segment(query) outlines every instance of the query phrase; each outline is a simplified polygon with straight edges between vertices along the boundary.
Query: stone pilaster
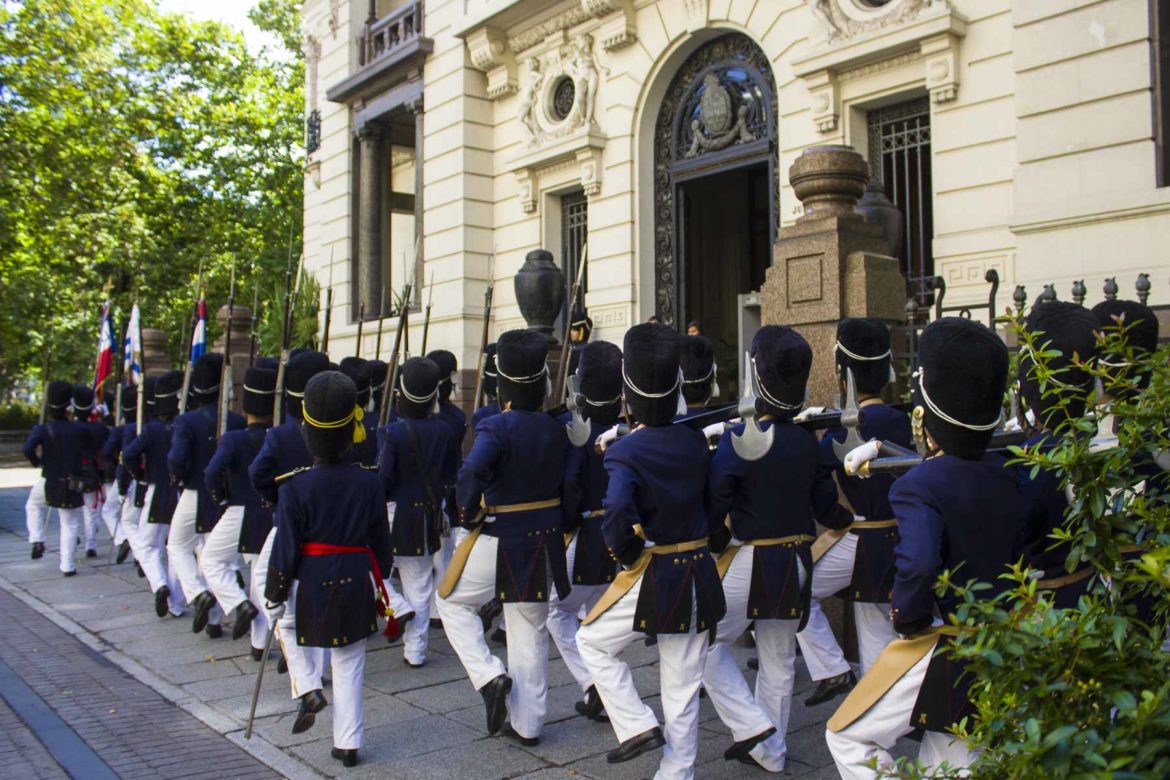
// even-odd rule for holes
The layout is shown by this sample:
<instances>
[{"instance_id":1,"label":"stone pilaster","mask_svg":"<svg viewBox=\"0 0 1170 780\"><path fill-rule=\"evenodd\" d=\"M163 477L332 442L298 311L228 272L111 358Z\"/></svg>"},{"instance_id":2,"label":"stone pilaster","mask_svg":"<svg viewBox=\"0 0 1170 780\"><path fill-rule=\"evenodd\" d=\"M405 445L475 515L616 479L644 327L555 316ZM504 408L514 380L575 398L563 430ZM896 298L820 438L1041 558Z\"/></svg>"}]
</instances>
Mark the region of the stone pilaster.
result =
<instances>
[{"instance_id":1,"label":"stone pilaster","mask_svg":"<svg viewBox=\"0 0 1170 780\"><path fill-rule=\"evenodd\" d=\"M360 156L360 181L358 227L358 303L364 306L366 317L380 316L381 312L381 295L383 272L383 193L385 189L385 144L381 129L368 122L359 132Z\"/></svg>"}]
</instances>

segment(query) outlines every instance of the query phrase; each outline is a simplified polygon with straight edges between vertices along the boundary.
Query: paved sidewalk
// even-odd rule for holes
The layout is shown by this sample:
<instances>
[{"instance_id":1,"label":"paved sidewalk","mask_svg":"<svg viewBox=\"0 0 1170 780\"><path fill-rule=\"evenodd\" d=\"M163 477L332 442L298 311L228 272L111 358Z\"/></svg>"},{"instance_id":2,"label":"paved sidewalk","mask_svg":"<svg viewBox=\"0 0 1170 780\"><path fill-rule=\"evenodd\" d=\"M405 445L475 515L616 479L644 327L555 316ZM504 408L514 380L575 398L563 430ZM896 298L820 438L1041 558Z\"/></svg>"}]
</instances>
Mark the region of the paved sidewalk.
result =
<instances>
[{"instance_id":1,"label":"paved sidewalk","mask_svg":"<svg viewBox=\"0 0 1170 780\"><path fill-rule=\"evenodd\" d=\"M403 665L401 647L391 648L372 638L366 664L366 732L359 767L345 771L331 757L331 708L326 708L309 733L290 734L295 708L286 676L278 676L271 661L264 678L255 736L249 743L242 740L257 665L250 660L248 640L212 639L191 633L189 619L157 618L144 580L137 578L132 563L107 566L108 540L103 529L98 559L79 558L79 577L65 579L57 569L56 518L51 518L46 558L31 562L22 509L33 469L0 469L0 592L0 616L10 625L5 610L26 605L57 623L52 628L82 649L76 651L101 669L81 673L79 662L66 662L52 671L8 661L35 688L38 674L47 683L78 690L73 674L98 680L87 691L76 729L110 765L135 752L134 741L146 741L169 779L211 768L218 777L264 777L252 755L285 777L454 778L643 778L653 776L660 752L621 765L607 765L604 755L617 744L611 727L579 718L572 707L581 694L559 657L550 662L549 718L539 745L530 749L485 734L483 705L441 631L432 631L430 658L424 669L412 670ZM809 709L801 703L812 684L800 662L789 733L787 777L826 780L837 777L823 740L824 724L836 702ZM763 778L769 775L721 758L732 738L704 699L697 778ZM637 642L625 653L639 689L660 717L657 655ZM0 709L0 776L16 777L7 764L14 755L37 765L42 759L23 731L4 728L12 715ZM159 738L164 711L187 718L206 733L195 741L186 722L166 726L167 739ZM136 703L145 687L158 701L141 703L142 715L126 716L124 698L131 690ZM32 652L15 637L0 637L0 658ZM73 702L59 693L43 696L64 719ZM134 724L131 734L111 732L105 721L119 719ZM738 647L733 649L743 663L752 652ZM145 769L122 775L136 778L152 774ZM105 675L120 675L123 684L112 684Z\"/></svg>"}]
</instances>

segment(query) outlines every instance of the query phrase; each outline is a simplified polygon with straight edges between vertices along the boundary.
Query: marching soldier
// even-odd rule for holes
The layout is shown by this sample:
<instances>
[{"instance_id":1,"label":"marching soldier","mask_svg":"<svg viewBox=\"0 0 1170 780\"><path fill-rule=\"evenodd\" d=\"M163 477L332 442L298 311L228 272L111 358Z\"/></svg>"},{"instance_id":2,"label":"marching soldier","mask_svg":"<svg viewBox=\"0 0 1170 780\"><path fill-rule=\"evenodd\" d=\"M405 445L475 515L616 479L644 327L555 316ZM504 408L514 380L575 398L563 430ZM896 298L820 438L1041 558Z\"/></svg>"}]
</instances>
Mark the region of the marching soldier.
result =
<instances>
[{"instance_id":1,"label":"marching soldier","mask_svg":"<svg viewBox=\"0 0 1170 780\"><path fill-rule=\"evenodd\" d=\"M101 518L102 499L101 495L102 477L100 470L100 452L108 434L106 426L94 417L95 395L93 389L85 385L75 385L73 389L72 406L73 418L83 431L79 475L84 501L83 507L85 554L86 558L97 558L97 536Z\"/></svg>"},{"instance_id":2,"label":"marching soldier","mask_svg":"<svg viewBox=\"0 0 1170 780\"><path fill-rule=\"evenodd\" d=\"M611 343L602 341L583 345L578 352L577 374L584 403L582 416L590 422L591 434L583 446L569 448L563 490L564 529L566 538L566 562L572 589L567 598L561 599L555 593L550 595L548 627L560 655L583 692L583 699L575 704L577 712L593 720L607 720L602 702L577 646L580 611L590 611L616 577L617 564L608 551L602 531L603 506L608 480L601 455L594 447L598 436L618 422L622 409L621 349ZM567 413L560 421L568 424L571 415Z\"/></svg>"},{"instance_id":3,"label":"marching soldier","mask_svg":"<svg viewBox=\"0 0 1170 780\"><path fill-rule=\"evenodd\" d=\"M608 548L625 568L588 615L577 637L578 645L620 743L606 758L611 763L623 762L666 744L657 778L693 778L698 742L699 710L698 695L709 636L725 612L725 602L715 563L708 551L708 524L703 504L709 458L706 440L698 431L670 424L681 402L678 334L669 326L648 323L632 327L625 335L622 364L625 401L638 424L633 433L610 446L603 460L608 476L603 533ZM657 635L665 737L653 712L640 699L626 664L618 656L638 634ZM501 380L505 362L499 355Z\"/></svg>"},{"instance_id":4,"label":"marching soldier","mask_svg":"<svg viewBox=\"0 0 1170 780\"><path fill-rule=\"evenodd\" d=\"M687 412L679 417L688 417L706 410L707 406L718 396L717 369L713 344L706 337L699 335L687 335L680 338L680 363L683 376L681 386Z\"/></svg>"},{"instance_id":5,"label":"marching soldier","mask_svg":"<svg viewBox=\"0 0 1170 780\"><path fill-rule=\"evenodd\" d=\"M727 548L718 561L728 610L716 629L715 644L708 650L702 682L723 722L731 728L734 744L724 753L726 759L758 765L771 772L783 771L786 760L786 735L795 675L795 638L808 614L812 560L810 545L815 537L814 519L824 517L835 506L836 488L830 474L817 471L818 445L815 434L791 423L803 404L813 353L802 335L787 327L772 325L758 331L751 344L749 371L754 372L759 395L756 405L761 427L772 429L773 443L761 460L743 460L732 447L732 435L742 435L743 423L721 438L712 462L708 479L708 518L729 518L729 523L715 524L711 538ZM754 699L728 646L754 622L759 668Z\"/></svg>"},{"instance_id":6,"label":"marching soldier","mask_svg":"<svg viewBox=\"0 0 1170 780\"><path fill-rule=\"evenodd\" d=\"M574 308L569 330L570 348L569 362L567 374L572 375L577 372L582 348L589 342L593 327L593 321L583 310Z\"/></svg>"},{"instance_id":7,"label":"marching soldier","mask_svg":"<svg viewBox=\"0 0 1170 780\"><path fill-rule=\"evenodd\" d=\"M376 427L379 417L381 404L386 381L388 365L385 361L375 358L367 361L367 368L370 379L370 399L368 409L368 415ZM390 411L390 421L396 420L396 411L392 403Z\"/></svg>"},{"instance_id":8,"label":"marching soldier","mask_svg":"<svg viewBox=\"0 0 1170 780\"><path fill-rule=\"evenodd\" d=\"M371 392L371 379L369 362L359 357L349 356L342 359L338 369L355 383L357 404L363 411L363 423L366 429L366 436L363 442L354 445L350 459L369 469L375 469L377 465L378 450L377 431L377 415L364 414L364 411L369 408Z\"/></svg>"},{"instance_id":9,"label":"marching soldier","mask_svg":"<svg viewBox=\"0 0 1170 780\"><path fill-rule=\"evenodd\" d=\"M209 495L217 505L227 507L205 541L200 559L201 571L210 590L224 613L236 611L231 638L238 639L250 630L253 660L263 660L263 649L268 628L266 618L257 606L262 596L256 590L257 572L256 559L273 525L271 508L263 506L248 477L247 470L259 451L272 421L276 375L276 371L252 366L245 371L242 404L246 419L246 428L225 433L204 472L204 480ZM251 586L247 591L237 582L234 565L240 553L250 565Z\"/></svg>"},{"instance_id":10,"label":"marching soldier","mask_svg":"<svg viewBox=\"0 0 1170 780\"><path fill-rule=\"evenodd\" d=\"M491 342L485 348L483 361L482 376L483 405L474 411L473 418L473 427L477 425L481 420L499 413L500 407L497 397L497 372L495 364L496 342Z\"/></svg>"},{"instance_id":11,"label":"marching soldier","mask_svg":"<svg viewBox=\"0 0 1170 780\"><path fill-rule=\"evenodd\" d=\"M45 401L47 422L34 426L22 447L22 453L32 466L41 468L41 476L33 488L26 506L27 520L33 559L39 559L44 554L44 535L50 508L57 508L60 528L60 571L68 578L76 575L75 553L79 536L83 533L83 496L80 487L80 456L86 435L80 425L68 419L74 387L69 382L53 381L48 384Z\"/></svg>"},{"instance_id":12,"label":"marching soldier","mask_svg":"<svg viewBox=\"0 0 1170 780\"><path fill-rule=\"evenodd\" d=\"M889 602L894 576L894 551L897 541L897 528L887 496L895 477L879 474L867 479L847 476L833 445L846 439L845 429L828 430L820 442L819 474L836 481L838 500L852 517L847 526L822 515L822 524L834 527L813 544L814 563L808 624L797 636L804 660L817 687L804 703L812 707L849 691L857 680L834 636L819 601L846 589L853 606L862 675L866 673L896 634L889 618ZM884 440L908 449L914 447L909 417L902 411L882 403L881 394L891 375L890 329L878 319L852 318L839 322L834 352L843 396L845 391L847 370L853 373L859 407L865 410L860 433L865 440Z\"/></svg>"},{"instance_id":13,"label":"marching soldier","mask_svg":"<svg viewBox=\"0 0 1170 780\"><path fill-rule=\"evenodd\" d=\"M189 602L193 612L193 634L207 629L209 637L216 638L222 635L220 620L223 614L200 571L199 562L206 536L216 525L221 509L209 494L204 479L204 472L216 448L219 394L230 390L220 387L224 356L218 353L206 353L197 359L192 372L191 387L198 406L175 420L168 462L172 478L182 489L174 514L167 543L168 558L178 574L185 593L194 595ZM234 412L228 411L227 431L236 431L245 428L244 420Z\"/></svg>"},{"instance_id":14,"label":"marching soldier","mask_svg":"<svg viewBox=\"0 0 1170 780\"><path fill-rule=\"evenodd\" d=\"M141 563L145 558L144 524L141 520L142 511L145 505L145 497L148 486L135 478L135 471L126 455L127 448L138 437L137 413L133 420L128 420L122 431L120 466L122 473L118 479L117 486L122 496L121 523L134 558L139 578L145 578L145 572ZM143 405L142 419L145 426L153 417L155 409L155 393L157 382L155 377L142 377L142 399L135 402Z\"/></svg>"},{"instance_id":15,"label":"marching soldier","mask_svg":"<svg viewBox=\"0 0 1170 780\"><path fill-rule=\"evenodd\" d=\"M102 460L108 471L112 471L112 479L105 487L105 497L102 509L102 518L117 550L116 563L124 563L131 551L130 533L122 519L125 501L131 479L121 460L121 454L127 428L131 426L137 410L137 387L127 383L122 389L122 414L124 422L111 427L101 452Z\"/></svg>"},{"instance_id":16,"label":"marching soldier","mask_svg":"<svg viewBox=\"0 0 1170 780\"><path fill-rule=\"evenodd\" d=\"M451 443L453 437L449 425L435 413L441 374L432 360L415 357L404 362L399 372L398 403L399 418L379 431L379 472L385 492L391 531L391 547L400 578L405 607L395 610L400 622L411 616L404 628L404 662L412 669L425 665L431 604L435 588L434 553L439 549L441 533L445 524L442 502L442 487L453 482L458 464Z\"/></svg>"},{"instance_id":17,"label":"marching soldier","mask_svg":"<svg viewBox=\"0 0 1170 780\"><path fill-rule=\"evenodd\" d=\"M466 414L450 400L458 375L457 361L454 354L446 350L434 350L425 356L438 366L440 379L438 390L438 417L447 424L452 434L449 445L456 468L462 463L463 443L467 428ZM447 512L447 517L440 534L441 548L434 552L433 560L436 582L442 579L449 565L454 549L454 545L450 529L457 524L455 485L452 473L452 479L443 485L441 496ZM436 607L432 598L432 608Z\"/></svg>"},{"instance_id":18,"label":"marching soldier","mask_svg":"<svg viewBox=\"0 0 1170 780\"><path fill-rule=\"evenodd\" d=\"M275 516L276 532L264 595L273 608L286 604L295 615L297 644L322 650L314 655L321 660L324 648L330 648L334 699L332 756L348 768L356 765L363 734L362 688L367 637L377 632L376 585L393 563L383 487L377 475L360 468L345 456L353 444L366 436L353 382L341 372L329 371L316 375L304 389L304 440L314 464L282 479ZM325 706L320 683L314 692Z\"/></svg>"},{"instance_id":19,"label":"marching soldier","mask_svg":"<svg viewBox=\"0 0 1170 780\"><path fill-rule=\"evenodd\" d=\"M940 572L961 570L963 577L989 584L989 599L1005 588L1000 576L1018 557L1028 509L1005 455L985 452L994 430L1000 425L1008 368L1007 348L993 331L971 320L949 317L934 321L920 335L919 366L913 377L916 403L922 407L924 430L931 456L896 481L888 495L899 529L891 614L896 631L905 638L892 642L830 720L825 738L843 778L872 778L891 761L887 748L916 728L925 729L919 759L931 770L946 760L954 770L969 766L977 756L965 743L947 731L971 712L966 692L970 683L961 663L949 655L944 634L952 629L936 623L936 613L948 620L957 604L951 592L937 598L934 589Z\"/></svg>"},{"instance_id":20,"label":"marching soldier","mask_svg":"<svg viewBox=\"0 0 1170 780\"><path fill-rule=\"evenodd\" d=\"M474 529L460 545L439 589L438 608L448 638L485 703L488 734L501 732L527 746L537 743L547 712L548 610L548 584L551 579L562 598L569 593L561 528L561 490L569 441L561 424L540 410L548 390L547 337L532 331L510 331L499 336L496 358L502 414L487 418L477 425L475 443L457 476L457 502L461 522ZM489 652L477 610L495 596L502 602L509 628L508 667Z\"/></svg>"},{"instance_id":21,"label":"marching soldier","mask_svg":"<svg viewBox=\"0 0 1170 780\"><path fill-rule=\"evenodd\" d=\"M178 497L178 491L172 483L166 455L171 449L173 424L178 412L183 382L183 372L171 371L157 378L154 385L154 418L144 424L142 431L136 432L135 438L123 446L123 462L137 482L145 487L141 505L135 495L135 504L145 510L146 522L138 521L138 549L134 552L154 595L156 616L163 618L169 613L181 618L186 603L180 581L170 560L164 567L163 555Z\"/></svg>"},{"instance_id":22,"label":"marching soldier","mask_svg":"<svg viewBox=\"0 0 1170 780\"><path fill-rule=\"evenodd\" d=\"M474 411L472 424L473 430L484 419L499 414L501 410L497 396L498 388L497 379L498 375L495 364L496 342L486 344L483 357L482 380L483 405ZM502 613L502 608L498 600L494 598L480 609L480 617L485 631L489 628L496 616L500 616L500 622L491 635L492 642L503 645L506 641L506 628ZM469 531L458 524L457 512L451 511L447 514L453 526L452 535L453 548L458 546ZM432 627L441 627L441 621L432 618Z\"/></svg>"}]
</instances>

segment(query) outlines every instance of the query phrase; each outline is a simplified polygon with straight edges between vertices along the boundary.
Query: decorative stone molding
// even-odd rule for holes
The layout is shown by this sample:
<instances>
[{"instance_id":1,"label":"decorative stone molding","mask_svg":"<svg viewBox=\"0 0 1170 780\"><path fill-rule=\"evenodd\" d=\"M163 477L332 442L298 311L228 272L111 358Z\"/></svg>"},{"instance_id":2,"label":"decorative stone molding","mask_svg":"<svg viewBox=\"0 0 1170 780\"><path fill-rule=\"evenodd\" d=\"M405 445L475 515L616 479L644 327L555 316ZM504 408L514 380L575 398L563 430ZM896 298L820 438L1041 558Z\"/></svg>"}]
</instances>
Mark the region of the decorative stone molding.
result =
<instances>
[{"instance_id":1,"label":"decorative stone molding","mask_svg":"<svg viewBox=\"0 0 1170 780\"><path fill-rule=\"evenodd\" d=\"M601 73L608 75L609 71L597 63L593 48L593 37L587 33L575 37L542 57L533 57L528 60L520 94L521 98L517 118L528 135L529 146L534 147L596 127L593 115Z\"/></svg>"},{"instance_id":2,"label":"decorative stone molding","mask_svg":"<svg viewBox=\"0 0 1170 780\"><path fill-rule=\"evenodd\" d=\"M602 153L607 139L598 130L581 127L575 133L559 138L548 144L532 151L526 151L506 161L506 169L512 172L516 178L521 206L525 213L537 212L540 176L562 168L566 165L577 165L579 182L587 197L601 193Z\"/></svg>"},{"instance_id":3,"label":"decorative stone molding","mask_svg":"<svg viewBox=\"0 0 1170 780\"><path fill-rule=\"evenodd\" d=\"M629 304L619 304L601 307L589 307L589 312L594 322L595 329L602 328L627 328L629 321Z\"/></svg>"},{"instance_id":4,"label":"decorative stone molding","mask_svg":"<svg viewBox=\"0 0 1170 780\"><path fill-rule=\"evenodd\" d=\"M943 278L948 291L965 286L977 286L982 294L987 285L986 276L989 271L994 269L1003 280L1012 277L1013 255L1010 253L991 253L974 256L966 256L939 260L936 267L937 274Z\"/></svg>"},{"instance_id":5,"label":"decorative stone molding","mask_svg":"<svg viewBox=\"0 0 1170 780\"><path fill-rule=\"evenodd\" d=\"M683 0L684 11L686 16L687 31L693 33L707 26L709 21L709 0Z\"/></svg>"},{"instance_id":6,"label":"decorative stone molding","mask_svg":"<svg viewBox=\"0 0 1170 780\"><path fill-rule=\"evenodd\" d=\"M337 33L340 28L340 0L330 0L329 5L329 13L328 24L332 37L336 40Z\"/></svg>"},{"instance_id":7,"label":"decorative stone molding","mask_svg":"<svg viewBox=\"0 0 1170 780\"><path fill-rule=\"evenodd\" d=\"M508 45L507 39L503 32L493 27L484 26L469 35L466 40L473 66L487 74L488 83L487 90L489 98L493 100L517 92L517 67L514 55Z\"/></svg>"},{"instance_id":8,"label":"decorative stone molding","mask_svg":"<svg viewBox=\"0 0 1170 780\"><path fill-rule=\"evenodd\" d=\"M871 6L861 0L808 0L810 9L825 25L836 24L827 42L793 63L795 74L804 80L810 93L813 121L821 134L837 131L839 123L839 83L920 61L923 67L922 81L936 104L954 100L959 86L960 42L966 33L966 19L951 8L947 0L894 0L881 7Z\"/></svg>"},{"instance_id":9,"label":"decorative stone molding","mask_svg":"<svg viewBox=\"0 0 1170 780\"><path fill-rule=\"evenodd\" d=\"M548 37L553 36L592 18L591 14L582 7L578 6L569 9L541 23L520 32L508 38L508 46L515 53L519 54L545 41Z\"/></svg>"},{"instance_id":10,"label":"decorative stone molding","mask_svg":"<svg viewBox=\"0 0 1170 780\"><path fill-rule=\"evenodd\" d=\"M581 0L582 7L593 17L603 21L596 33L604 50L613 51L632 44L637 41L636 24L636 16L632 0Z\"/></svg>"}]
</instances>

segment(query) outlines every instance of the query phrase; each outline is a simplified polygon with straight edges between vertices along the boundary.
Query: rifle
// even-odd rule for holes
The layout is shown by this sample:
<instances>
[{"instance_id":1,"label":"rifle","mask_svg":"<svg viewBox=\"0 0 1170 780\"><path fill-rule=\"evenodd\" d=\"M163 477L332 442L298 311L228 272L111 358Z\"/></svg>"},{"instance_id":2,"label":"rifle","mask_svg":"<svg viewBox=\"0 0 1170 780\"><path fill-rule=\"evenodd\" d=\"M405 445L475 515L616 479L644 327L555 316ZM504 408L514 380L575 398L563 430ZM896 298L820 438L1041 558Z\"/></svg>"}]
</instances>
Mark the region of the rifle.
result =
<instances>
[{"instance_id":1,"label":"rifle","mask_svg":"<svg viewBox=\"0 0 1170 780\"><path fill-rule=\"evenodd\" d=\"M570 348L570 336L572 325L572 307L580 292L587 260L587 241L582 246L577 275L572 288L566 311L564 336L560 356L557 378L550 401L553 406L562 403L564 399L565 382L567 378Z\"/></svg>"},{"instance_id":2,"label":"rifle","mask_svg":"<svg viewBox=\"0 0 1170 780\"><path fill-rule=\"evenodd\" d=\"M231 393L234 382L234 376L231 366L231 348L234 305L235 271L236 267L235 258L233 254L228 303L228 312L224 340L224 357L221 371L217 426L217 440L222 438L227 431L230 411Z\"/></svg>"},{"instance_id":3,"label":"rifle","mask_svg":"<svg viewBox=\"0 0 1170 780\"><path fill-rule=\"evenodd\" d=\"M429 330L433 301L433 282L433 269L428 290L428 301L425 310L424 321L422 335L421 355L425 356L427 353L427 347Z\"/></svg>"},{"instance_id":4,"label":"rifle","mask_svg":"<svg viewBox=\"0 0 1170 780\"><path fill-rule=\"evenodd\" d=\"M254 299L252 311L249 352L249 368L254 365L256 356L258 315L258 302L259 286L257 285L254 290Z\"/></svg>"},{"instance_id":5,"label":"rifle","mask_svg":"<svg viewBox=\"0 0 1170 780\"><path fill-rule=\"evenodd\" d=\"M195 314L192 319L191 333L188 342L187 356L179 404L179 415L183 414L187 411L188 398L193 371L193 362L191 355L196 326ZM198 273L196 291L196 307L198 307L198 301L202 293L203 263L201 259Z\"/></svg>"},{"instance_id":6,"label":"rifle","mask_svg":"<svg viewBox=\"0 0 1170 780\"><path fill-rule=\"evenodd\" d=\"M333 253L331 248L331 254L329 272L329 281L326 293L325 312L323 334L321 342L321 351L328 354L328 348L331 317L332 302L333 290L332 286L333 278Z\"/></svg>"},{"instance_id":7,"label":"rifle","mask_svg":"<svg viewBox=\"0 0 1170 780\"><path fill-rule=\"evenodd\" d=\"M408 304L414 279L410 278L404 285L394 346L387 367L386 381L383 390L383 396L379 413L379 428L387 424L393 395L393 387L396 381L398 370L398 361L402 345L408 316Z\"/></svg>"},{"instance_id":8,"label":"rifle","mask_svg":"<svg viewBox=\"0 0 1170 780\"><path fill-rule=\"evenodd\" d=\"M362 342L362 338L365 316L365 305L364 301L359 304L358 325L355 347L355 357L360 357Z\"/></svg>"},{"instance_id":9,"label":"rifle","mask_svg":"<svg viewBox=\"0 0 1170 780\"><path fill-rule=\"evenodd\" d=\"M39 423L43 425L46 421L47 407L47 391L49 383L49 374L51 366L52 344L51 338L52 334L51 329L47 335L45 347L45 356L42 369L42 402L39 417Z\"/></svg>"},{"instance_id":10,"label":"rifle","mask_svg":"<svg viewBox=\"0 0 1170 780\"><path fill-rule=\"evenodd\" d=\"M123 393L125 356L119 351L115 377L116 377L115 399L114 422L115 426L124 426ZM129 327L129 322L127 322L123 332L123 338L121 342L122 349L124 349Z\"/></svg>"},{"instance_id":11,"label":"rifle","mask_svg":"<svg viewBox=\"0 0 1170 780\"><path fill-rule=\"evenodd\" d=\"M139 324L136 342L140 347L139 351L135 354L133 362L139 366L139 380L137 390L137 394L138 398L136 412L136 434L141 435L143 431L145 420L145 409L146 405L145 390L146 368L142 356L141 347L142 343L141 328L141 319L139 319Z\"/></svg>"},{"instance_id":12,"label":"rifle","mask_svg":"<svg viewBox=\"0 0 1170 780\"><path fill-rule=\"evenodd\" d=\"M484 297L483 323L481 333L481 338L477 362L478 369L475 394L473 402L473 412L480 408L483 396L485 363L494 290L494 255L490 255L488 261L488 277Z\"/></svg>"},{"instance_id":13,"label":"rifle","mask_svg":"<svg viewBox=\"0 0 1170 780\"><path fill-rule=\"evenodd\" d=\"M377 329L377 333L374 360L380 359L383 330L383 325L385 317L385 282L383 281L381 289L381 295L379 303L379 313Z\"/></svg>"},{"instance_id":14,"label":"rifle","mask_svg":"<svg viewBox=\"0 0 1170 780\"><path fill-rule=\"evenodd\" d=\"M292 296L291 240L290 243L290 251L286 271L284 305L282 321L282 327L281 348L275 387L274 399L273 426L280 425L282 416L283 396L285 375L289 352Z\"/></svg>"}]
</instances>

